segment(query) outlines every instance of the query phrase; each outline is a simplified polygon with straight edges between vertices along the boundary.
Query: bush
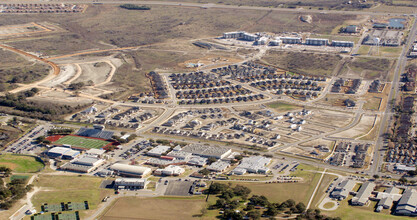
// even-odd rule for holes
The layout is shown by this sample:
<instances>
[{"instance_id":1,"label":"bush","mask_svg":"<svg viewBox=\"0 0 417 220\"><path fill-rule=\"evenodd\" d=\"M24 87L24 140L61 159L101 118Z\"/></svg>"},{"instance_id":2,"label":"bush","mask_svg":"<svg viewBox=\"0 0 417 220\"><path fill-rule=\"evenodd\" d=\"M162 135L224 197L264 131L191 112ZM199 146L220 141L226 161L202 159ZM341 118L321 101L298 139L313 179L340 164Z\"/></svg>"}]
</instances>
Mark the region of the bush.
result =
<instances>
[{"instance_id":1,"label":"bush","mask_svg":"<svg viewBox=\"0 0 417 220\"><path fill-rule=\"evenodd\" d=\"M140 6L133 4L122 4L124 5L120 5L120 7L125 9L132 10L149 10L152 9L148 6L143 6L145 5Z\"/></svg>"}]
</instances>

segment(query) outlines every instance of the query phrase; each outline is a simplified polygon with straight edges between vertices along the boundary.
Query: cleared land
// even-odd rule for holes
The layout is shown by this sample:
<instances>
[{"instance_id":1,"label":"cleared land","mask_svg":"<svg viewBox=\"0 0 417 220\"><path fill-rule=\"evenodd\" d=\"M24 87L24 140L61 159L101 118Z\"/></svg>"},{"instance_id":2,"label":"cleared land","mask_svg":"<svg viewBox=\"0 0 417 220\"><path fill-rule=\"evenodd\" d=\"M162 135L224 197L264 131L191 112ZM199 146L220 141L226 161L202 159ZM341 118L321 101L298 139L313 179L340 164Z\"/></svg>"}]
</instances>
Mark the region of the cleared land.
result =
<instances>
[{"instance_id":1,"label":"cleared land","mask_svg":"<svg viewBox=\"0 0 417 220\"><path fill-rule=\"evenodd\" d=\"M339 55L329 54L305 53L296 52L276 51L269 51L262 59L268 63L276 66L280 68L299 73L314 75L323 75L330 76L338 63L343 58Z\"/></svg>"},{"instance_id":2,"label":"cleared land","mask_svg":"<svg viewBox=\"0 0 417 220\"><path fill-rule=\"evenodd\" d=\"M44 167L44 164L36 159L37 158L30 156L18 155L6 154L2 154L4 155L0 155L0 166L4 166L8 167L14 171L15 172L22 173L26 173L37 172Z\"/></svg>"},{"instance_id":3,"label":"cleared land","mask_svg":"<svg viewBox=\"0 0 417 220\"><path fill-rule=\"evenodd\" d=\"M72 203L88 201L91 210L83 211L81 213L81 217L91 215L94 209L100 204L102 199L106 196L112 194L113 191L108 189L103 189L99 187L103 179L89 176L73 176L51 175L44 174L39 176L37 180L35 180L34 185L42 189L32 197L32 202L36 210L41 210L41 205L45 203L52 204L58 204L62 202L74 202ZM45 191L41 190L45 188Z\"/></svg>"},{"instance_id":4,"label":"cleared land","mask_svg":"<svg viewBox=\"0 0 417 220\"><path fill-rule=\"evenodd\" d=\"M86 148L101 148L105 146L111 142L97 139L93 139L76 136L66 136L53 143L56 144L64 145L69 145L77 147Z\"/></svg>"},{"instance_id":5,"label":"cleared land","mask_svg":"<svg viewBox=\"0 0 417 220\"><path fill-rule=\"evenodd\" d=\"M362 77L365 79L384 79L388 76L391 69L394 65L395 61L389 59L381 58L366 58L359 57L349 60L351 61L346 62L341 71L341 76L356 77Z\"/></svg>"},{"instance_id":6,"label":"cleared land","mask_svg":"<svg viewBox=\"0 0 417 220\"><path fill-rule=\"evenodd\" d=\"M124 219L137 219L138 217L141 219L192 219L194 215L200 214L200 210L204 207L205 203L202 197L185 198L175 197L145 198L129 197L125 197L117 200L111 208L106 212L102 218L103 220Z\"/></svg>"},{"instance_id":7,"label":"cleared land","mask_svg":"<svg viewBox=\"0 0 417 220\"><path fill-rule=\"evenodd\" d=\"M333 135L333 137L353 138L355 138L366 134L373 129L374 124L376 125L379 121L379 117L377 117L373 115L363 115L360 119L358 124L351 128L342 132Z\"/></svg>"}]
</instances>

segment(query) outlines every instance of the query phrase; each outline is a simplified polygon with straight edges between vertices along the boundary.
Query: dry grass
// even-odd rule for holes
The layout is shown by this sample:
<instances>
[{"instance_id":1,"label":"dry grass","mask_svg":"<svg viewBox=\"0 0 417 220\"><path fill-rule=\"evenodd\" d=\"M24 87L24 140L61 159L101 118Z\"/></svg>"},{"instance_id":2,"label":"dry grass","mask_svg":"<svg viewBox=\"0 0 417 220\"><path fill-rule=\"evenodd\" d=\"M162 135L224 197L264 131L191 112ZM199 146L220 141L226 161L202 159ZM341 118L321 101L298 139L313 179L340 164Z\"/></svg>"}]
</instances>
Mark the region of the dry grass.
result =
<instances>
[{"instance_id":1,"label":"dry grass","mask_svg":"<svg viewBox=\"0 0 417 220\"><path fill-rule=\"evenodd\" d=\"M278 67L295 72L308 74L315 75L331 75L338 63L342 58L341 56L332 54L303 53L297 52L275 51L269 51L263 58L267 63L278 66Z\"/></svg>"},{"instance_id":2,"label":"dry grass","mask_svg":"<svg viewBox=\"0 0 417 220\"><path fill-rule=\"evenodd\" d=\"M201 197L196 199L194 198L187 199L187 198L182 199L180 198L145 198L129 197L125 197L117 200L113 206L105 213L102 219L105 220L122 219L137 219L138 217L141 219L192 219L194 215L200 214L200 210L204 207L205 202Z\"/></svg>"}]
</instances>

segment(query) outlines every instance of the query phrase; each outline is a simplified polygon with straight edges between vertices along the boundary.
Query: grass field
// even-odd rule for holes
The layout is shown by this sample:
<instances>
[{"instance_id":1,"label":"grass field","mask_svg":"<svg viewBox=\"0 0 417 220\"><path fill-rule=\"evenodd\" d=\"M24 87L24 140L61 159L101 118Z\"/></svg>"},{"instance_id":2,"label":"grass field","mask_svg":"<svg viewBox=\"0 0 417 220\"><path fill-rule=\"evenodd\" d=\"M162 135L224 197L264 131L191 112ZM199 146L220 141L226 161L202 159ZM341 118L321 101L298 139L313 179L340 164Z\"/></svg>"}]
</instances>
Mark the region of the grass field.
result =
<instances>
[{"instance_id":1,"label":"grass field","mask_svg":"<svg viewBox=\"0 0 417 220\"><path fill-rule=\"evenodd\" d=\"M271 108L275 111L281 113L291 111L298 109L302 109L302 107L297 105L289 104L282 102L276 101L278 102L274 102L266 104L269 108Z\"/></svg>"},{"instance_id":2,"label":"grass field","mask_svg":"<svg viewBox=\"0 0 417 220\"><path fill-rule=\"evenodd\" d=\"M336 67L338 63L342 58L340 55L330 54L304 53L297 52L277 51L269 51L262 59L268 63L268 64L275 65L280 68L294 72L307 74L314 75L320 75L327 76L331 75L333 71Z\"/></svg>"},{"instance_id":3,"label":"grass field","mask_svg":"<svg viewBox=\"0 0 417 220\"><path fill-rule=\"evenodd\" d=\"M64 144L69 145L76 147L86 148L90 149L91 148L96 148L98 149L103 147L110 143L110 142L102 140L86 138L82 137L74 136L66 136L53 143L55 144L59 144L64 145Z\"/></svg>"},{"instance_id":4,"label":"grass field","mask_svg":"<svg viewBox=\"0 0 417 220\"><path fill-rule=\"evenodd\" d=\"M89 176L76 176L40 175L37 180L35 180L33 184L38 187L42 187L48 191L41 191L35 194L32 198L32 202L37 210L41 210L40 206L45 203L52 204L58 204L62 202L79 202L88 201L91 210L81 212L81 216L85 216L91 214L95 208L99 205L104 197L113 193L113 190L99 188L100 185L103 179Z\"/></svg>"},{"instance_id":5,"label":"grass field","mask_svg":"<svg viewBox=\"0 0 417 220\"><path fill-rule=\"evenodd\" d=\"M365 79L386 79L391 69L395 65L395 61L389 59L383 58L366 58L358 57L346 62L341 71L341 75L354 76L358 77L362 77Z\"/></svg>"},{"instance_id":6,"label":"grass field","mask_svg":"<svg viewBox=\"0 0 417 220\"><path fill-rule=\"evenodd\" d=\"M101 219L105 220L122 219L137 219L140 215L140 219L191 219L201 213L200 211L205 205L203 197L179 198L162 197L158 198L147 198L125 197L117 200Z\"/></svg>"},{"instance_id":7,"label":"grass field","mask_svg":"<svg viewBox=\"0 0 417 220\"><path fill-rule=\"evenodd\" d=\"M23 173L27 173L36 172L43 168L44 164L39 161L37 161L35 157L30 156L18 155L6 154L2 154L4 155L0 155L0 166L5 166L11 168L14 172Z\"/></svg>"},{"instance_id":8,"label":"grass field","mask_svg":"<svg viewBox=\"0 0 417 220\"><path fill-rule=\"evenodd\" d=\"M289 199L293 199L297 202L303 202L306 206L317 184L321 174L319 173L308 172L307 170L317 170L319 168L301 164L296 171L290 174L296 176L303 178L303 182L297 183L268 184L264 183L232 182L233 185L239 184L247 187L253 190L251 194L258 195L263 195L267 197L271 202L282 202Z\"/></svg>"}]
</instances>

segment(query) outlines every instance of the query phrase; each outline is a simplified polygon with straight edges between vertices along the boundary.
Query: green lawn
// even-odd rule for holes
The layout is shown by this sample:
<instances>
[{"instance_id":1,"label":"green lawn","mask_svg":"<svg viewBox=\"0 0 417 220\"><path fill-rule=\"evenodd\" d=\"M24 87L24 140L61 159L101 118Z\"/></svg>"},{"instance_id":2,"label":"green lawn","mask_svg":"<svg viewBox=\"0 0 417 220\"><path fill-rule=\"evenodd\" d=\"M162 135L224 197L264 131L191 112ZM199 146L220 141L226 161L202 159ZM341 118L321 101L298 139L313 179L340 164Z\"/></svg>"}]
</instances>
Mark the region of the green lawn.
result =
<instances>
[{"instance_id":1,"label":"green lawn","mask_svg":"<svg viewBox=\"0 0 417 220\"><path fill-rule=\"evenodd\" d=\"M75 203L88 201L90 208L90 210L79 212L83 216L90 213L100 204L102 199L107 195L111 195L114 191L107 189L103 189L99 187L103 179L97 177L81 176L76 176L40 175L38 179L33 183L35 186L47 189L47 191L41 191L35 194L32 198L32 202L37 210L41 210L41 205L45 203L52 204L59 204L62 202L70 202Z\"/></svg>"},{"instance_id":2,"label":"green lawn","mask_svg":"<svg viewBox=\"0 0 417 220\"><path fill-rule=\"evenodd\" d=\"M86 138L82 137L74 136L66 136L53 143L55 144L59 144L64 145L64 144L69 145L76 147L86 148L90 149L91 148L101 148L105 146L110 143L110 142L102 140Z\"/></svg>"},{"instance_id":3,"label":"green lawn","mask_svg":"<svg viewBox=\"0 0 417 220\"><path fill-rule=\"evenodd\" d=\"M28 173L37 172L44 167L44 164L36 159L35 157L31 156L20 155L6 154L2 154L4 155L0 155L0 166L4 166L8 167L14 171L12 172L23 173Z\"/></svg>"},{"instance_id":4,"label":"green lawn","mask_svg":"<svg viewBox=\"0 0 417 220\"><path fill-rule=\"evenodd\" d=\"M277 112L286 112L298 109L302 109L302 107L301 106L289 104L282 102L276 101L278 102L272 102L267 104L266 103L267 107L274 109Z\"/></svg>"},{"instance_id":5,"label":"green lawn","mask_svg":"<svg viewBox=\"0 0 417 220\"><path fill-rule=\"evenodd\" d=\"M240 182L231 182L233 185L238 184L245 186L251 189L253 195L263 195L267 197L271 202L282 202L289 199L293 199L297 202L303 202L306 206L320 178L321 174L307 171L308 170L317 170L319 168L301 164L296 171L289 174L292 176L302 177L304 182L294 183L274 183L268 184L263 182L258 183ZM321 193L317 192L316 196L321 196Z\"/></svg>"}]
</instances>

